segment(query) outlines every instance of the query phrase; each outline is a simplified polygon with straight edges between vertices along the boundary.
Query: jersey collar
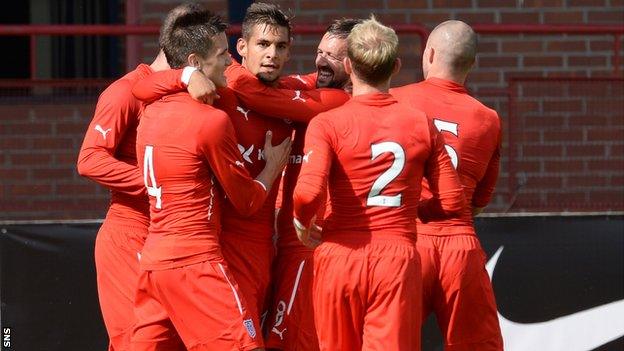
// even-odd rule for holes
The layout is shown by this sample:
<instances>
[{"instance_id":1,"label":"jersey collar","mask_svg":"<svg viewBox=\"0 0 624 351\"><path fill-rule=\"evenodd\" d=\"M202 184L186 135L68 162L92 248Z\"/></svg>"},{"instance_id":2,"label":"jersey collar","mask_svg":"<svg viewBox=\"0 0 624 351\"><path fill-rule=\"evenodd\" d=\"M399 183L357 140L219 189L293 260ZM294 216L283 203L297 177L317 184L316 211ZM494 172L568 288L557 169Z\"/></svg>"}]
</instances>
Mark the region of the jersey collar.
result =
<instances>
[{"instance_id":1,"label":"jersey collar","mask_svg":"<svg viewBox=\"0 0 624 351\"><path fill-rule=\"evenodd\" d=\"M431 78L426 79L426 83L448 90L454 91L462 93L467 93L467 91L465 87L453 81L448 80L435 77L431 77Z\"/></svg>"},{"instance_id":2,"label":"jersey collar","mask_svg":"<svg viewBox=\"0 0 624 351\"><path fill-rule=\"evenodd\" d=\"M373 93L361 95L356 96L352 98L354 102L355 101L363 104L375 106L380 106L392 104L398 102L393 96L388 93L377 93Z\"/></svg>"}]
</instances>

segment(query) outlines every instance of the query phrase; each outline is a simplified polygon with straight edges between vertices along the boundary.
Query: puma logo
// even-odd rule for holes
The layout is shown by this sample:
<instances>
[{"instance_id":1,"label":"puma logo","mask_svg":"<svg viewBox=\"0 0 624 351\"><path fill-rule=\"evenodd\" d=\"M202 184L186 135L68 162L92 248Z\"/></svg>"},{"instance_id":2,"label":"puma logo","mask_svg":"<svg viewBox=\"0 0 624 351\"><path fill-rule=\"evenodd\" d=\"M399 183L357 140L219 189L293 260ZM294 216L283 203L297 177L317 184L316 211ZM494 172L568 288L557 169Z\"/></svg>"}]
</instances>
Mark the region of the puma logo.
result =
<instances>
[{"instance_id":1,"label":"puma logo","mask_svg":"<svg viewBox=\"0 0 624 351\"><path fill-rule=\"evenodd\" d=\"M239 106L237 106L236 110L244 115L246 121L250 120L248 118L248 113L252 110L246 110Z\"/></svg>"},{"instance_id":2,"label":"puma logo","mask_svg":"<svg viewBox=\"0 0 624 351\"><path fill-rule=\"evenodd\" d=\"M283 333L288 329L286 328L285 328L282 330L281 331L275 327L273 327L272 330L273 333L277 334L280 338L280 340L283 340Z\"/></svg>"},{"instance_id":3,"label":"puma logo","mask_svg":"<svg viewBox=\"0 0 624 351\"><path fill-rule=\"evenodd\" d=\"M293 101L300 100L303 102L307 101L305 99L301 97L301 92L300 90L296 90L295 93L295 97L292 99Z\"/></svg>"},{"instance_id":4,"label":"puma logo","mask_svg":"<svg viewBox=\"0 0 624 351\"><path fill-rule=\"evenodd\" d=\"M107 133L111 131L111 128L104 130L101 125L97 124L94 129L99 132L103 135L104 140L106 140Z\"/></svg>"}]
</instances>

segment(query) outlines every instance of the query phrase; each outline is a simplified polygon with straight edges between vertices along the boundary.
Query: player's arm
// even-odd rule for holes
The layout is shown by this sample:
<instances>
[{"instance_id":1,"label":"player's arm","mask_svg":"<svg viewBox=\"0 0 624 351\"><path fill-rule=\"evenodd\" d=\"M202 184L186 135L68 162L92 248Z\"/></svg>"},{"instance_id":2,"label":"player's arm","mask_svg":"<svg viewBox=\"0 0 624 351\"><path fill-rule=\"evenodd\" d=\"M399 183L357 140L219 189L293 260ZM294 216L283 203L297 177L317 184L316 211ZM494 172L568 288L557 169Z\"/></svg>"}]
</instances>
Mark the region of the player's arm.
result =
<instances>
[{"instance_id":1,"label":"player's arm","mask_svg":"<svg viewBox=\"0 0 624 351\"><path fill-rule=\"evenodd\" d=\"M131 83L127 81L117 81L107 88L99 97L95 110L94 116L86 132L79 154L77 162L77 170L80 175L89 178L110 189L134 195L138 195L145 192L143 177L137 165L124 162L115 158L115 153L127 129L136 127L136 117L140 110L140 103L131 95Z\"/></svg>"},{"instance_id":2,"label":"player's arm","mask_svg":"<svg viewBox=\"0 0 624 351\"><path fill-rule=\"evenodd\" d=\"M300 240L307 246L317 246L320 239L319 228L314 225L314 220L321 206L325 206L328 179L333 156L333 146L335 139L331 135L331 127L327 125L326 119L313 119L306 132L304 152L308 155L307 162L303 162L293 195L294 207L294 225Z\"/></svg>"},{"instance_id":3,"label":"player's arm","mask_svg":"<svg viewBox=\"0 0 624 351\"><path fill-rule=\"evenodd\" d=\"M429 127L431 138L432 153L427 162L425 174L433 197L426 200L420 201L418 208L418 217L425 223L432 220L439 220L459 215L464 206L466 206L463 189L458 176L444 147L444 140L442 136L435 128L431 122Z\"/></svg>"},{"instance_id":4,"label":"player's arm","mask_svg":"<svg viewBox=\"0 0 624 351\"><path fill-rule=\"evenodd\" d=\"M144 102L149 103L159 99L163 96L183 91L188 91L193 98L204 103L211 104L216 96L216 88L214 84L199 71L193 67L186 67L182 69L171 69L152 73L148 76L136 82L132 89L132 94L138 99Z\"/></svg>"},{"instance_id":5,"label":"player's arm","mask_svg":"<svg viewBox=\"0 0 624 351\"><path fill-rule=\"evenodd\" d=\"M268 86L240 65L233 64L228 67L226 74L228 78L228 86L232 88L240 100L249 108L258 113L271 117L307 123L318 114L342 105L351 98L344 90L326 88L310 90L281 89Z\"/></svg>"},{"instance_id":6,"label":"player's arm","mask_svg":"<svg viewBox=\"0 0 624 351\"><path fill-rule=\"evenodd\" d=\"M316 88L316 83L317 73L313 72L305 75L296 74L290 75L280 78L279 82L280 86L290 89L299 90L310 90Z\"/></svg>"},{"instance_id":7,"label":"player's arm","mask_svg":"<svg viewBox=\"0 0 624 351\"><path fill-rule=\"evenodd\" d=\"M473 194L471 203L473 210L473 215L479 214L488 203L489 203L494 192L499 173L500 161L501 135L499 130L497 146L489 161L486 171L482 179L478 183Z\"/></svg>"},{"instance_id":8,"label":"player's arm","mask_svg":"<svg viewBox=\"0 0 624 351\"><path fill-rule=\"evenodd\" d=\"M219 110L211 111L210 126L204 126L205 131L200 136L201 140L205 141L202 147L202 152L206 158L214 174L225 193L228 199L239 213L244 216L251 215L261 208L274 181L280 174L287 160L290 149L290 139L288 138L281 144L275 147L271 147L271 134L267 132L267 139L265 143L265 154L266 160L265 169L253 180L244 166L244 162L238 148L234 128L227 114Z\"/></svg>"}]
</instances>

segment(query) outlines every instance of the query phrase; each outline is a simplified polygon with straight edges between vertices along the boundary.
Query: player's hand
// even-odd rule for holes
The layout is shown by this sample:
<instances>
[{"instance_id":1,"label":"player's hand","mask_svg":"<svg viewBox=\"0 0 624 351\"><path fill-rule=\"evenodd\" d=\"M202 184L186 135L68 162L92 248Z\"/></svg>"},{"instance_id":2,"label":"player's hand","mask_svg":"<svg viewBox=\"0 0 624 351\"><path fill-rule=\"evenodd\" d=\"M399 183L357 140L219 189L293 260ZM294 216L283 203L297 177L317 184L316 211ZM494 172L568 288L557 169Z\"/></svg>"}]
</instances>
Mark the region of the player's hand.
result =
<instances>
[{"instance_id":1,"label":"player's hand","mask_svg":"<svg viewBox=\"0 0 624 351\"><path fill-rule=\"evenodd\" d=\"M216 91L216 87L213 82L200 71L196 69L191 75L188 86L187 85L187 90L192 98L206 104L212 105L214 101L219 98L219 97Z\"/></svg>"},{"instance_id":2,"label":"player's hand","mask_svg":"<svg viewBox=\"0 0 624 351\"><path fill-rule=\"evenodd\" d=\"M285 166L288 161L291 149L292 143L290 137L286 138L282 143L276 146L272 146L272 132L268 130L265 136L264 154L266 162L266 167L274 167L274 170L277 172L276 177L281 173Z\"/></svg>"},{"instance_id":3,"label":"player's hand","mask_svg":"<svg viewBox=\"0 0 624 351\"><path fill-rule=\"evenodd\" d=\"M295 217L293 223L298 238L303 245L311 249L315 248L321 244L322 238L322 228L316 225L313 218L309 227L307 228L300 223Z\"/></svg>"}]
</instances>

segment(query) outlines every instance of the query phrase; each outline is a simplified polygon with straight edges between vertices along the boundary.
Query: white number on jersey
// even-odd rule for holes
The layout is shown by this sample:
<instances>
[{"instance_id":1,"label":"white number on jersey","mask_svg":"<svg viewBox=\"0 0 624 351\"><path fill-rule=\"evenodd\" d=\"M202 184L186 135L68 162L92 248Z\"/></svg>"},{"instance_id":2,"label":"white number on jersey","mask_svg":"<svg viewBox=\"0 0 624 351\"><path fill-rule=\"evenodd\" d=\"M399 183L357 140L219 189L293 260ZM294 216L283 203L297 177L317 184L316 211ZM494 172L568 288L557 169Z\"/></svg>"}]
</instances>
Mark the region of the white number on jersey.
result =
<instances>
[{"instance_id":1,"label":"white number on jersey","mask_svg":"<svg viewBox=\"0 0 624 351\"><path fill-rule=\"evenodd\" d=\"M389 152L394 155L394 160L390 168L380 175L373 184L367 199L367 206L397 207L401 205L401 194L391 196L379 195L384 188L400 174L403 169L405 162L405 154L401 145L395 142L383 142L381 143L371 145L371 159L373 160L383 153Z\"/></svg>"},{"instance_id":2,"label":"white number on jersey","mask_svg":"<svg viewBox=\"0 0 624 351\"><path fill-rule=\"evenodd\" d=\"M449 122L438 119L433 119L434 124L440 133L444 131L449 132L458 137L458 123ZM457 169L459 158L458 160L458 155L455 149L449 145L445 143L445 148L451 159L453 167Z\"/></svg>"},{"instance_id":3,"label":"white number on jersey","mask_svg":"<svg viewBox=\"0 0 624 351\"><path fill-rule=\"evenodd\" d=\"M144 164L144 182L147 189L148 195L156 197L156 203L155 207L158 209L162 209L162 187L158 187L155 177L154 171L153 150L153 146L148 145L145 147ZM148 176L152 186L150 186L148 180Z\"/></svg>"}]
</instances>

